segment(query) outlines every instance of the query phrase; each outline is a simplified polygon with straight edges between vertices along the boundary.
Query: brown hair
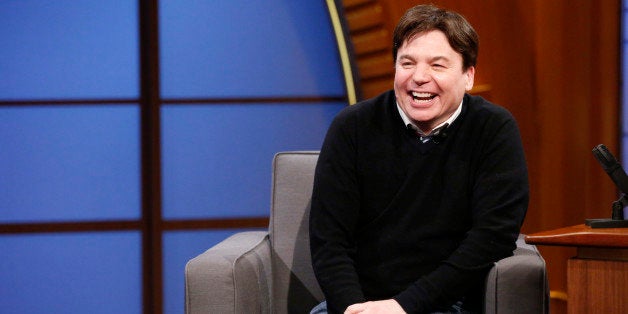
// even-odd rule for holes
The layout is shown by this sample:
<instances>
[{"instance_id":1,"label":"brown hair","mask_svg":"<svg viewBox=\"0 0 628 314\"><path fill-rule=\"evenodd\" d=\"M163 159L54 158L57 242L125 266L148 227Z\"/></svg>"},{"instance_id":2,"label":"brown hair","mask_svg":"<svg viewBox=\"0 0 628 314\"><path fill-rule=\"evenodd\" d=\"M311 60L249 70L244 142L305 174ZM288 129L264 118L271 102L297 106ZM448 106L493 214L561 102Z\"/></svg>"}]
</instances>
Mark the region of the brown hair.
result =
<instances>
[{"instance_id":1,"label":"brown hair","mask_svg":"<svg viewBox=\"0 0 628 314\"><path fill-rule=\"evenodd\" d=\"M393 59L396 63L397 54L398 50L404 43L420 33L435 30L442 31L448 39L450 46L456 51L462 55L463 61L463 70L476 65L479 43L478 35L473 28L462 15L452 11L448 11L431 5L418 5L406 11L395 28L393 35Z\"/></svg>"}]
</instances>

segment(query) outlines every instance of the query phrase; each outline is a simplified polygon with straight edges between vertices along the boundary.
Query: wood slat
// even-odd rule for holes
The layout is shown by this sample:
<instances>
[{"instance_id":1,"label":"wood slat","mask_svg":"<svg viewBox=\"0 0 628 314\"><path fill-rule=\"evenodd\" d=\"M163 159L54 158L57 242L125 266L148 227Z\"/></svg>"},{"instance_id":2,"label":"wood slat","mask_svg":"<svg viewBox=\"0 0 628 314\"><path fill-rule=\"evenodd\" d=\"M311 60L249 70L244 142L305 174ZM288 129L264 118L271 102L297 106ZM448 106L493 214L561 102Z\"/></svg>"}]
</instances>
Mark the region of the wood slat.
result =
<instances>
[{"instance_id":1,"label":"wood slat","mask_svg":"<svg viewBox=\"0 0 628 314\"><path fill-rule=\"evenodd\" d=\"M345 10L345 17L348 23L350 33L358 32L363 30L377 27L381 28L384 22L383 11L382 6L376 3L375 4L362 7L352 10Z\"/></svg>"},{"instance_id":2,"label":"wood slat","mask_svg":"<svg viewBox=\"0 0 628 314\"><path fill-rule=\"evenodd\" d=\"M358 58L362 56L367 54L371 54L375 52L384 52L391 51L391 35L387 30L383 29L379 29L356 35L352 36L354 50L356 55Z\"/></svg>"},{"instance_id":3,"label":"wood slat","mask_svg":"<svg viewBox=\"0 0 628 314\"><path fill-rule=\"evenodd\" d=\"M110 231L133 230L141 230L143 222L139 221L94 221L72 222L42 222L20 223L14 223L0 224L0 234L11 234L34 233L48 233L71 232L97 232Z\"/></svg>"},{"instance_id":4,"label":"wood slat","mask_svg":"<svg viewBox=\"0 0 628 314\"><path fill-rule=\"evenodd\" d=\"M376 2L376 0L343 0L342 3L345 10L345 11L349 11L357 7L372 4Z\"/></svg>"},{"instance_id":5,"label":"wood slat","mask_svg":"<svg viewBox=\"0 0 628 314\"><path fill-rule=\"evenodd\" d=\"M381 54L374 55L367 58L358 59L357 63L359 72L363 79L368 79L376 77L380 77L383 75L391 76L394 72L394 64L391 55L387 53L379 53Z\"/></svg>"},{"instance_id":6,"label":"wood slat","mask_svg":"<svg viewBox=\"0 0 628 314\"><path fill-rule=\"evenodd\" d=\"M626 290L626 282L628 282L628 262L616 261L589 260L577 259L570 259L568 263L568 313L572 314L581 313L593 313L622 314L628 312L628 293Z\"/></svg>"},{"instance_id":7,"label":"wood slat","mask_svg":"<svg viewBox=\"0 0 628 314\"><path fill-rule=\"evenodd\" d=\"M383 77L375 79L367 80L362 81L365 99L367 99L376 96L381 93L385 91L393 88L393 76L389 77Z\"/></svg>"}]
</instances>

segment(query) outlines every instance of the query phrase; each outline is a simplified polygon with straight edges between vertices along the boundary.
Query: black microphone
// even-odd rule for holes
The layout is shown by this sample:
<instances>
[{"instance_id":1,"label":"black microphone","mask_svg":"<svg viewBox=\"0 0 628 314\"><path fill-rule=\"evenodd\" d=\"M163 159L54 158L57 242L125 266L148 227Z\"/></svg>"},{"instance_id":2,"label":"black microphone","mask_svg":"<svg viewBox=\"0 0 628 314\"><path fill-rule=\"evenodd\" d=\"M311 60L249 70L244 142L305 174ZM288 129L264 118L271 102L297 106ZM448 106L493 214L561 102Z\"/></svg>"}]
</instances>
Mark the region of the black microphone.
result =
<instances>
[{"instance_id":1,"label":"black microphone","mask_svg":"<svg viewBox=\"0 0 628 314\"><path fill-rule=\"evenodd\" d=\"M605 172L609 175L612 180L622 193L628 194L628 177L625 172L621 165L612 154L608 150L604 144L600 144L593 149L594 155L601 165Z\"/></svg>"}]
</instances>

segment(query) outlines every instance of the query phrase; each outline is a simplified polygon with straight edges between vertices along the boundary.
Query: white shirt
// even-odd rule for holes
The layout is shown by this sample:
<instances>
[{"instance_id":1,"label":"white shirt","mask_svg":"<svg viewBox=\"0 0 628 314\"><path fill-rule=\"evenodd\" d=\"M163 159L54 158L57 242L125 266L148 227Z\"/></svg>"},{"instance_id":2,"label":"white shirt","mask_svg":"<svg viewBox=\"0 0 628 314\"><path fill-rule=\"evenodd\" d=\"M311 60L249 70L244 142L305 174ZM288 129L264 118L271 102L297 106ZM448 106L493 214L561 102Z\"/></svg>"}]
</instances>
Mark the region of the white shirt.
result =
<instances>
[{"instance_id":1,"label":"white shirt","mask_svg":"<svg viewBox=\"0 0 628 314\"><path fill-rule=\"evenodd\" d=\"M397 102L397 108L402 119L406 127L410 127L416 131L419 134L421 141L426 142L430 140L430 136L436 131L444 127L449 125L460 115L462 108L462 100L461 102L456 110L447 120L433 128L428 134L425 134L413 121L409 119L405 113L401 108Z\"/></svg>"}]
</instances>

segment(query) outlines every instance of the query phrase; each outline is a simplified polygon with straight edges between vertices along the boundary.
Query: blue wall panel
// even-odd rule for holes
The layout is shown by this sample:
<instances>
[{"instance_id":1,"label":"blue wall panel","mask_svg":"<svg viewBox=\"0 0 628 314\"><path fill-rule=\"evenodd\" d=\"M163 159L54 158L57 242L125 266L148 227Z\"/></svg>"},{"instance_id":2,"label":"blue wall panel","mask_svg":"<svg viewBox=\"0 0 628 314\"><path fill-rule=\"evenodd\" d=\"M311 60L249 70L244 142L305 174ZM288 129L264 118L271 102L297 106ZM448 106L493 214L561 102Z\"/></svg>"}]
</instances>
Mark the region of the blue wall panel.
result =
<instances>
[{"instance_id":1,"label":"blue wall panel","mask_svg":"<svg viewBox=\"0 0 628 314\"><path fill-rule=\"evenodd\" d=\"M25 0L0 2L0 101L6 102L0 109L0 223L107 221L141 219L139 104L117 105L58 105L66 99L139 99L139 0L65 0L51 1ZM324 1L270 0L266 1L160 0L159 8L161 96L169 100L280 97L314 97L342 99L346 94L336 43ZM256 216L267 216L270 202L271 159L276 152L288 150L318 150L331 120L346 104L341 101L314 103L269 103L263 100L258 103L171 105L162 106L162 190L164 219L195 219ZM0 261L0 313L139 313L142 309L141 230L131 232L56 233L0 235L0 250L9 254ZM238 230L166 232L163 237L164 312L183 313L183 268L186 261ZM6 106L7 101L55 101L55 106Z\"/></svg>"},{"instance_id":2,"label":"blue wall panel","mask_svg":"<svg viewBox=\"0 0 628 314\"><path fill-rule=\"evenodd\" d=\"M133 105L112 106L34 107L0 107L0 222L54 221L65 220L70 221L112 219L138 219L140 214L140 188L138 107Z\"/></svg>"},{"instance_id":3,"label":"blue wall panel","mask_svg":"<svg viewBox=\"0 0 628 314\"><path fill-rule=\"evenodd\" d=\"M33 313L62 314L75 313L106 314L141 313L141 249L139 232L124 232L118 233L39 234L25 235L0 235L0 251L3 252L0 261L0 313Z\"/></svg>"},{"instance_id":4,"label":"blue wall panel","mask_svg":"<svg viewBox=\"0 0 628 314\"><path fill-rule=\"evenodd\" d=\"M19 1L3 1L0 7L0 77L0 100L71 98L126 98L139 96L139 73L138 18L137 1L121 0L84 0L80 1L68 0L43 1L37 0L21 0Z\"/></svg>"},{"instance_id":5,"label":"blue wall panel","mask_svg":"<svg viewBox=\"0 0 628 314\"><path fill-rule=\"evenodd\" d=\"M272 157L279 151L296 150L319 150L329 124L334 116L347 105L341 102L328 104L255 104L198 106L188 105L171 105L162 107L163 214L166 219L181 218L204 218L258 216L268 216L269 212Z\"/></svg>"},{"instance_id":6,"label":"blue wall panel","mask_svg":"<svg viewBox=\"0 0 628 314\"><path fill-rule=\"evenodd\" d=\"M621 125L621 131L620 146L622 150L621 156L622 158L622 164L625 169L628 169L628 59L626 55L628 52L628 42L625 38L622 47L622 73L623 79L621 83L621 95L622 107L620 111L621 115L620 119ZM623 31L625 37L628 32L627 24L624 24L624 29ZM626 16L626 12L624 12L624 16Z\"/></svg>"},{"instance_id":7,"label":"blue wall panel","mask_svg":"<svg viewBox=\"0 0 628 314\"><path fill-rule=\"evenodd\" d=\"M621 33L622 39L621 50L621 75L623 78L621 84L621 97L622 107L620 111L621 113L621 138L620 140L622 166L626 169L628 169L628 54L628 20L627 16L628 12L628 1L623 1L622 22L622 29Z\"/></svg>"},{"instance_id":8,"label":"blue wall panel","mask_svg":"<svg viewBox=\"0 0 628 314\"><path fill-rule=\"evenodd\" d=\"M163 98L188 97L194 98L225 97L295 96L316 95L341 96L345 94L337 47L324 1L269 0L265 1L193 1L161 0L160 4L161 86Z\"/></svg>"}]
</instances>

